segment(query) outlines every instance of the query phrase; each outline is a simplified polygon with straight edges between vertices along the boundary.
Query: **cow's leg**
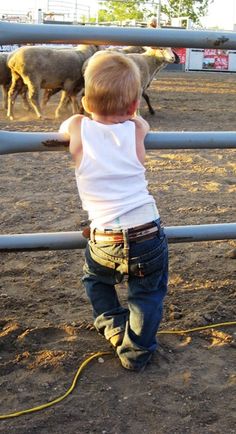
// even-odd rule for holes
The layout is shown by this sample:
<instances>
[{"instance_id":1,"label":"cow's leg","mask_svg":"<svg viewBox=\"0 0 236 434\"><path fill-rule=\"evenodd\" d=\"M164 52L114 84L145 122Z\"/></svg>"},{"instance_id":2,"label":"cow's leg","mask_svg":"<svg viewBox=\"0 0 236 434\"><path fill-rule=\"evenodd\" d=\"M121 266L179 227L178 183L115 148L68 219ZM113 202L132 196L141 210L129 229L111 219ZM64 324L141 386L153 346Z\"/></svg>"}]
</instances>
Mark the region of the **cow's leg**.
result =
<instances>
[{"instance_id":1,"label":"cow's leg","mask_svg":"<svg viewBox=\"0 0 236 434\"><path fill-rule=\"evenodd\" d=\"M42 114L39 102L40 83L35 82L31 82L30 79L26 78L25 77L24 82L28 88L28 95L29 101L34 110L36 114L39 119L42 118Z\"/></svg>"},{"instance_id":2,"label":"cow's leg","mask_svg":"<svg viewBox=\"0 0 236 434\"><path fill-rule=\"evenodd\" d=\"M2 91L3 101L2 106L4 110L7 110L8 104L8 91L10 86L5 84L1 86Z\"/></svg>"},{"instance_id":3,"label":"cow's leg","mask_svg":"<svg viewBox=\"0 0 236 434\"><path fill-rule=\"evenodd\" d=\"M148 106L150 114L154 115L155 113L155 112L151 105L149 97L145 92L144 90L142 94L142 95L146 102Z\"/></svg>"},{"instance_id":4,"label":"cow's leg","mask_svg":"<svg viewBox=\"0 0 236 434\"><path fill-rule=\"evenodd\" d=\"M7 117L9 117L12 121L14 118L14 106L15 100L17 96L19 93L18 81L21 80L21 79L18 74L16 74L13 70L12 72L12 82L8 92L8 106Z\"/></svg>"},{"instance_id":5,"label":"cow's leg","mask_svg":"<svg viewBox=\"0 0 236 434\"><path fill-rule=\"evenodd\" d=\"M27 93L28 95L28 89L26 85L22 82L21 91L20 91L23 102L23 104L24 108L28 111L31 111L32 109L32 107L30 103L29 102L28 97Z\"/></svg>"},{"instance_id":6,"label":"cow's leg","mask_svg":"<svg viewBox=\"0 0 236 434\"><path fill-rule=\"evenodd\" d=\"M61 88L56 88L54 89L45 89L43 94L42 103L42 108L44 108L47 104L50 98L57 93L61 91Z\"/></svg>"},{"instance_id":7,"label":"cow's leg","mask_svg":"<svg viewBox=\"0 0 236 434\"><path fill-rule=\"evenodd\" d=\"M55 118L59 118L64 107L67 107L68 103L69 101L70 103L70 97L66 91L64 90L63 89L60 101L55 112Z\"/></svg>"},{"instance_id":8,"label":"cow's leg","mask_svg":"<svg viewBox=\"0 0 236 434\"><path fill-rule=\"evenodd\" d=\"M76 95L71 95L70 97L72 105L72 111L73 115L79 113L79 106L78 101Z\"/></svg>"},{"instance_id":9,"label":"cow's leg","mask_svg":"<svg viewBox=\"0 0 236 434\"><path fill-rule=\"evenodd\" d=\"M84 114L85 113L84 108L82 103L82 99L85 94L84 89L80 92L79 97L79 107L78 111L80 114Z\"/></svg>"},{"instance_id":10,"label":"cow's leg","mask_svg":"<svg viewBox=\"0 0 236 434\"><path fill-rule=\"evenodd\" d=\"M42 96L41 104L42 108L46 108L45 107L47 104L52 95L51 93L51 89L45 89L43 93L43 98Z\"/></svg>"}]
</instances>

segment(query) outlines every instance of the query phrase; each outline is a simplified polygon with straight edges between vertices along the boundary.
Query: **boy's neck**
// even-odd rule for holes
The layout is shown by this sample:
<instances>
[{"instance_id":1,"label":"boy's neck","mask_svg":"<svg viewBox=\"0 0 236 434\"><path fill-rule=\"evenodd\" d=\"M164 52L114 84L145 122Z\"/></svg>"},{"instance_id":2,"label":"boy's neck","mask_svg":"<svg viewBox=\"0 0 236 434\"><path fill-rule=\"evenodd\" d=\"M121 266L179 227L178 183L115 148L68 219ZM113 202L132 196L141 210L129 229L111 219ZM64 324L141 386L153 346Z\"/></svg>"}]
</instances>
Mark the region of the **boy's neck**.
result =
<instances>
[{"instance_id":1,"label":"boy's neck","mask_svg":"<svg viewBox=\"0 0 236 434\"><path fill-rule=\"evenodd\" d=\"M132 118L132 115L127 115L129 114L123 115L107 115L107 116L95 114L96 113L92 113L91 115L92 119L98 122L105 124L112 124L121 123L126 121Z\"/></svg>"}]
</instances>

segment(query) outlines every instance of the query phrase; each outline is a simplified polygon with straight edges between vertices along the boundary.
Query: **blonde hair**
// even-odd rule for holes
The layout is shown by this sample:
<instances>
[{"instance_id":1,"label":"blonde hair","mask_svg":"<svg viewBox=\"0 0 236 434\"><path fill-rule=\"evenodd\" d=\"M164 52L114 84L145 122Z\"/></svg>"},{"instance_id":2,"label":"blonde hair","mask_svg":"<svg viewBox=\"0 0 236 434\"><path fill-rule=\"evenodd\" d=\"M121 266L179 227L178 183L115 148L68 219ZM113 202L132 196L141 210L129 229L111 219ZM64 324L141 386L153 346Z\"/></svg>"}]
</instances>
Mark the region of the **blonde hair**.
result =
<instances>
[{"instance_id":1,"label":"blonde hair","mask_svg":"<svg viewBox=\"0 0 236 434\"><path fill-rule=\"evenodd\" d=\"M109 51L101 51L103 52L98 52L90 58L88 65L85 71L85 100L90 112L102 115L124 115L128 114L129 109L134 102L139 100L141 93L141 82L139 69L133 61L121 53Z\"/></svg>"}]
</instances>

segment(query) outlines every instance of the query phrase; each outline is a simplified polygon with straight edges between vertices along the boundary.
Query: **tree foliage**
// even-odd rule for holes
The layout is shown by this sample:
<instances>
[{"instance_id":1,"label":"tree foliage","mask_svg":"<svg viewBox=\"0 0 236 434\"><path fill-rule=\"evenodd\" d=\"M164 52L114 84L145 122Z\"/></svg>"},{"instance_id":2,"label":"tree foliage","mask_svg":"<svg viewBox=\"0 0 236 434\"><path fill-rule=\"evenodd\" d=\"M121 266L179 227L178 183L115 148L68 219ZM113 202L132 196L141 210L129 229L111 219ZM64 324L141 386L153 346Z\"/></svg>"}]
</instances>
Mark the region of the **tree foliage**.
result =
<instances>
[{"instance_id":1,"label":"tree foliage","mask_svg":"<svg viewBox=\"0 0 236 434\"><path fill-rule=\"evenodd\" d=\"M150 3L148 5L145 0L133 1L109 1L99 2L99 21L113 21L136 20L142 20L153 15L154 9Z\"/></svg>"},{"instance_id":2,"label":"tree foliage","mask_svg":"<svg viewBox=\"0 0 236 434\"><path fill-rule=\"evenodd\" d=\"M177 17L188 17L195 23L199 23L201 17L205 16L207 14L209 5L214 1L212 0L168 0L167 3L162 6L162 12L166 14L169 18L169 19Z\"/></svg>"},{"instance_id":3,"label":"tree foliage","mask_svg":"<svg viewBox=\"0 0 236 434\"><path fill-rule=\"evenodd\" d=\"M99 2L99 22L104 21L113 22L111 21L138 20L145 20L153 15L157 14L158 8L158 0L151 1L139 0L122 0L112 1L108 0ZM198 23L201 17L207 14L209 4L213 2L213 0L161 0L161 11L166 14L169 19L180 16L189 17L193 22Z\"/></svg>"}]
</instances>

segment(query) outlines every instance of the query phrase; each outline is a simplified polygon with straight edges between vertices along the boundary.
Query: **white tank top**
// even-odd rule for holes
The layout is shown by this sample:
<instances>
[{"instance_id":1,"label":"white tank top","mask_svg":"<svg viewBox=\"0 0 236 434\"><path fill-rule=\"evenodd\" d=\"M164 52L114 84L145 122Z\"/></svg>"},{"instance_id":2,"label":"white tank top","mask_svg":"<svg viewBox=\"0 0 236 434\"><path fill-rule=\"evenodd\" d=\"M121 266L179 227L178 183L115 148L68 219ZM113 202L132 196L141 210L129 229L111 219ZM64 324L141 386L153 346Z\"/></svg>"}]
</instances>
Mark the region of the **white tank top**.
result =
<instances>
[{"instance_id":1,"label":"white tank top","mask_svg":"<svg viewBox=\"0 0 236 434\"><path fill-rule=\"evenodd\" d=\"M82 203L83 209L87 211L93 227L105 227L107 222L110 222L131 211L146 204L155 204L154 198L149 193L147 189L147 182L145 178L145 169L138 159L136 152L135 131L135 124L131 121L110 125L106 125L84 117L81 122L81 135L83 151L82 160L79 167L75 171L77 184L79 193ZM146 222L153 219L146 217Z\"/></svg>"}]
</instances>

